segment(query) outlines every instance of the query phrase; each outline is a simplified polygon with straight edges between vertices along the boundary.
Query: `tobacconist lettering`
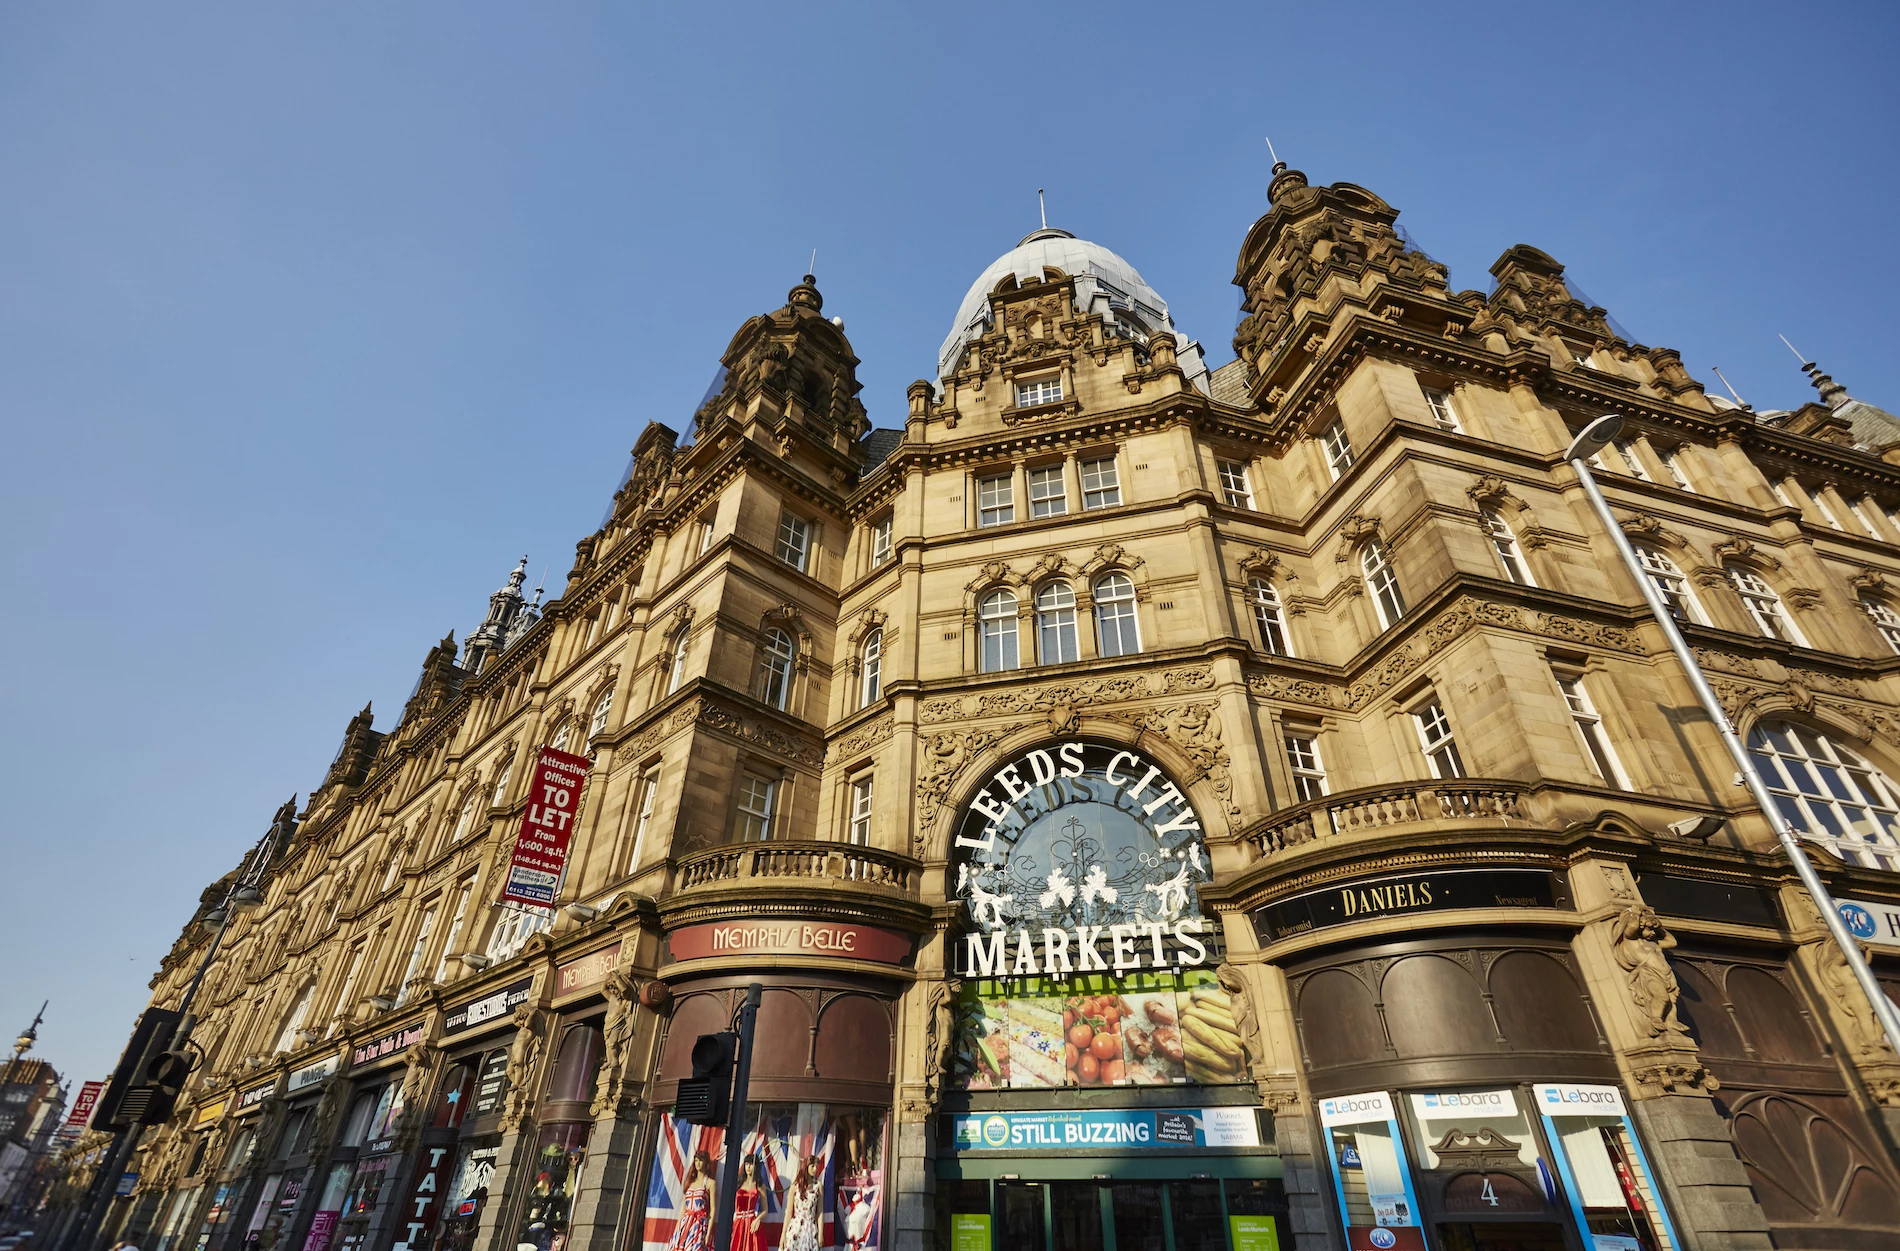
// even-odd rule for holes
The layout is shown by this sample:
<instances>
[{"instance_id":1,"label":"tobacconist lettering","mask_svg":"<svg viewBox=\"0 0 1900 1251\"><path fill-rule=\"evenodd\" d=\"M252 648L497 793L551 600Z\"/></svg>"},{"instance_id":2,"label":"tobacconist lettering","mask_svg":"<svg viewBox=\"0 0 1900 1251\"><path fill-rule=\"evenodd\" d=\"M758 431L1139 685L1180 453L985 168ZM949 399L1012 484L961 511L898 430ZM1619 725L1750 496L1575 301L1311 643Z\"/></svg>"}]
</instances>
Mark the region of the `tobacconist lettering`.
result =
<instances>
[{"instance_id":1,"label":"tobacconist lettering","mask_svg":"<svg viewBox=\"0 0 1900 1251\"><path fill-rule=\"evenodd\" d=\"M426 1033L423 1024L417 1023L352 1049L352 1067L362 1065L397 1053L421 1041Z\"/></svg>"}]
</instances>

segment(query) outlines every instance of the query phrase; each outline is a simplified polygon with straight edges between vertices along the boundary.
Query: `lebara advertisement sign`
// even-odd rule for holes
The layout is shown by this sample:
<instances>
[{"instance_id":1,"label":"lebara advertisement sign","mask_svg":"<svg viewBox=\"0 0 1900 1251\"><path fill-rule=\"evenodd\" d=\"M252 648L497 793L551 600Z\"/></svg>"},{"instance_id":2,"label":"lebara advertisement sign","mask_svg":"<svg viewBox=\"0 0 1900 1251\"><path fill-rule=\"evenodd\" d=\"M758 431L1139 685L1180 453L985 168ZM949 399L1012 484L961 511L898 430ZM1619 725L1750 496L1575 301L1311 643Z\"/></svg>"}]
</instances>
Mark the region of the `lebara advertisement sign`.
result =
<instances>
[{"instance_id":1,"label":"lebara advertisement sign","mask_svg":"<svg viewBox=\"0 0 1900 1251\"><path fill-rule=\"evenodd\" d=\"M546 909L553 906L568 853L581 792L591 766L588 758L545 746L540 753L501 899Z\"/></svg>"},{"instance_id":2,"label":"lebara advertisement sign","mask_svg":"<svg viewBox=\"0 0 1900 1251\"><path fill-rule=\"evenodd\" d=\"M1202 913L1197 891L1212 878L1202 825L1187 795L1152 759L1122 746L1073 739L1027 749L997 768L977 789L959 820L950 850L954 892L965 914L954 963L964 979L952 1073L959 1088L980 1089L1216 1083L1245 1080L1246 1056L1230 990L1217 979L1218 930Z\"/></svg>"},{"instance_id":3,"label":"lebara advertisement sign","mask_svg":"<svg viewBox=\"0 0 1900 1251\"><path fill-rule=\"evenodd\" d=\"M1900 946L1900 904L1878 901L1837 899L1836 904L1841 916L1851 933L1863 941L1881 946Z\"/></svg>"}]
</instances>

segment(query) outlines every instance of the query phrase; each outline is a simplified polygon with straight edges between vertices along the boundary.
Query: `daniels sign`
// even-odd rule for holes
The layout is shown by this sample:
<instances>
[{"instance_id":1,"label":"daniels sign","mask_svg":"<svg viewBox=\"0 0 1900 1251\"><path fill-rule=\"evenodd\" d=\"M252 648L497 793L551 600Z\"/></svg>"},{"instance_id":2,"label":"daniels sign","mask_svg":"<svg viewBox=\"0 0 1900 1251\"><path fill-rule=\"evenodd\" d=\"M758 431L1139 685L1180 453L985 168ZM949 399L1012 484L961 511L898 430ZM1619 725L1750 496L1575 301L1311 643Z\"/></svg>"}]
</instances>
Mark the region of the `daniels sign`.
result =
<instances>
[{"instance_id":1,"label":"daniels sign","mask_svg":"<svg viewBox=\"0 0 1900 1251\"><path fill-rule=\"evenodd\" d=\"M958 945L958 972L970 978L1127 974L1140 970L1178 970L1206 964L1217 937L1199 911L1198 887L1211 877L1201 824L1188 799L1158 766L1130 749L1084 741L1069 741L1028 750L997 770L969 802L952 845L955 893L967 909L970 929Z\"/></svg>"},{"instance_id":2,"label":"daniels sign","mask_svg":"<svg viewBox=\"0 0 1900 1251\"><path fill-rule=\"evenodd\" d=\"M548 747L542 747L501 899L543 908L552 908L564 868L580 795L591 765L587 758Z\"/></svg>"}]
</instances>

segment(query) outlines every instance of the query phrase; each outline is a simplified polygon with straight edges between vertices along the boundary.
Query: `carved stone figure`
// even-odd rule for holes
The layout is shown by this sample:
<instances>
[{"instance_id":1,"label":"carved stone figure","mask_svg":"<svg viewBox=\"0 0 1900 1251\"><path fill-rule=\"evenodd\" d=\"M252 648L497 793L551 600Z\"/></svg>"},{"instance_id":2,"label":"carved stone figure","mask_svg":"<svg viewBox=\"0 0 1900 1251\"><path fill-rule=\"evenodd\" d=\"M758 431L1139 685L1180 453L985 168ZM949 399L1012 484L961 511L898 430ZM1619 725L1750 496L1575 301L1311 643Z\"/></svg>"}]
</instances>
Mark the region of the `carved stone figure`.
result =
<instances>
[{"instance_id":1,"label":"carved stone figure","mask_svg":"<svg viewBox=\"0 0 1900 1251\"><path fill-rule=\"evenodd\" d=\"M960 979L947 978L932 985L927 1002L928 1029L925 1054L926 1084L930 1099L934 1102L940 1087L942 1072L948 1062L955 1023L955 1008L961 985Z\"/></svg>"},{"instance_id":2,"label":"carved stone figure","mask_svg":"<svg viewBox=\"0 0 1900 1251\"><path fill-rule=\"evenodd\" d=\"M1666 952L1676 947L1677 941L1663 926L1654 909L1646 906L1632 906L1625 909L1618 920L1614 952L1618 964L1625 970L1633 1003L1637 1008L1648 1037L1686 1036L1688 1031L1678 1020L1679 983L1667 960Z\"/></svg>"},{"instance_id":3,"label":"carved stone figure","mask_svg":"<svg viewBox=\"0 0 1900 1251\"><path fill-rule=\"evenodd\" d=\"M510 1048L506 1075L508 1087L504 1117L505 1123L519 1123L528 1113L533 1103L532 1080L543 1048L542 1029L543 1013L532 1005L522 1004L516 1008L511 1020L516 1028Z\"/></svg>"},{"instance_id":4,"label":"carved stone figure","mask_svg":"<svg viewBox=\"0 0 1900 1251\"><path fill-rule=\"evenodd\" d=\"M639 988L634 978L625 971L618 970L609 976L602 990L609 1004L603 1028L603 1056L591 1113L597 1117L617 1109L622 1096L622 1089L630 1060L639 1000Z\"/></svg>"},{"instance_id":5,"label":"carved stone figure","mask_svg":"<svg viewBox=\"0 0 1900 1251\"><path fill-rule=\"evenodd\" d=\"M1260 1036L1259 1022L1251 1000L1251 994L1241 970L1230 964L1224 963L1217 967L1216 976L1220 985L1229 995L1232 1012L1249 1066L1261 1063L1265 1058Z\"/></svg>"},{"instance_id":6,"label":"carved stone figure","mask_svg":"<svg viewBox=\"0 0 1900 1251\"><path fill-rule=\"evenodd\" d=\"M1849 965L1845 953L1836 942L1826 941L1815 946L1819 979L1836 1006L1849 1023L1846 1033L1857 1057L1864 1058L1892 1055L1892 1050Z\"/></svg>"}]
</instances>

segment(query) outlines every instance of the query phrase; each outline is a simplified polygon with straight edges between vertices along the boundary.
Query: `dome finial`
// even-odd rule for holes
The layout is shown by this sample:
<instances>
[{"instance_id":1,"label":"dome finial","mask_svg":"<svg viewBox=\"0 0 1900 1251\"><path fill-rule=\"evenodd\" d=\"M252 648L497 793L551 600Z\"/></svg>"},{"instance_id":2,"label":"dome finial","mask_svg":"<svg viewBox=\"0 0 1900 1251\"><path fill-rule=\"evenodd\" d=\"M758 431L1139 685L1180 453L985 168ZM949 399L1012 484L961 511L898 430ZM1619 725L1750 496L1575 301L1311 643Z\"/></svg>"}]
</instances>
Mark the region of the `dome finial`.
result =
<instances>
[{"instance_id":1,"label":"dome finial","mask_svg":"<svg viewBox=\"0 0 1900 1251\"><path fill-rule=\"evenodd\" d=\"M1805 358L1784 335L1777 335L1801 363L1802 369L1818 392L1822 401L1831 409L1839 409L1852 399L1843 386L1821 371L1818 364Z\"/></svg>"},{"instance_id":2,"label":"dome finial","mask_svg":"<svg viewBox=\"0 0 1900 1251\"><path fill-rule=\"evenodd\" d=\"M1048 230L1046 210L1046 203L1044 199L1044 189L1039 187L1037 190L1039 206L1041 229Z\"/></svg>"},{"instance_id":3,"label":"dome finial","mask_svg":"<svg viewBox=\"0 0 1900 1251\"><path fill-rule=\"evenodd\" d=\"M1277 205L1288 192L1308 185L1307 179L1301 171L1289 168L1286 162L1279 159L1269 137L1266 141L1273 159L1272 172L1273 176L1268 189L1269 203Z\"/></svg>"}]
</instances>

